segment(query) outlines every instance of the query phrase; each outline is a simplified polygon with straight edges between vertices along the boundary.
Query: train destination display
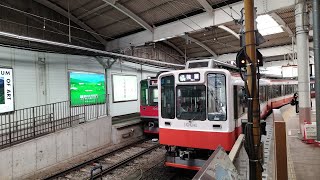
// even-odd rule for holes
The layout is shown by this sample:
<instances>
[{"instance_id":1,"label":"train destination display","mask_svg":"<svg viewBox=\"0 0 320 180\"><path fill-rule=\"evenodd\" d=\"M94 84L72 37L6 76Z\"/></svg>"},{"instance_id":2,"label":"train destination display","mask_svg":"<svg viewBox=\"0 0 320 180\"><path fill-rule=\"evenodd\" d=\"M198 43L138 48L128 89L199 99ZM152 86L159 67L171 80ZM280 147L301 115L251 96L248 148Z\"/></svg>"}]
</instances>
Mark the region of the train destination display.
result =
<instances>
[{"instance_id":1,"label":"train destination display","mask_svg":"<svg viewBox=\"0 0 320 180\"><path fill-rule=\"evenodd\" d=\"M14 104L13 93L14 95L13 88L13 70L9 68L0 68L0 113L2 113L9 112L14 110Z\"/></svg>"},{"instance_id":2,"label":"train destination display","mask_svg":"<svg viewBox=\"0 0 320 180\"><path fill-rule=\"evenodd\" d=\"M136 76L132 75L112 75L113 91L113 102L114 102L133 101L138 99L137 78Z\"/></svg>"},{"instance_id":3,"label":"train destination display","mask_svg":"<svg viewBox=\"0 0 320 180\"><path fill-rule=\"evenodd\" d=\"M72 106L85 105L98 104L105 103L106 101L106 93L105 80L105 76L106 75L102 74L83 72L70 72L70 96L71 104Z\"/></svg>"}]
</instances>

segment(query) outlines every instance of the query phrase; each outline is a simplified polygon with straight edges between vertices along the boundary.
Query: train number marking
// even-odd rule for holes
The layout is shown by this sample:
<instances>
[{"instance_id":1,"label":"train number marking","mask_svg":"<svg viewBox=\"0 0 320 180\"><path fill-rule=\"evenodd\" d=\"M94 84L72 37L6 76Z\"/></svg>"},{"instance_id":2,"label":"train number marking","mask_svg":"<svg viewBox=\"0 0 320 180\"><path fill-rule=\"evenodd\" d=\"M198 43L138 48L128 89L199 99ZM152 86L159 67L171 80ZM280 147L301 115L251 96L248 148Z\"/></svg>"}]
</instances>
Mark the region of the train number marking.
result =
<instances>
[{"instance_id":1,"label":"train number marking","mask_svg":"<svg viewBox=\"0 0 320 180\"><path fill-rule=\"evenodd\" d=\"M188 127L197 127L197 124L192 122L187 122L183 124L185 125L183 126Z\"/></svg>"}]
</instances>

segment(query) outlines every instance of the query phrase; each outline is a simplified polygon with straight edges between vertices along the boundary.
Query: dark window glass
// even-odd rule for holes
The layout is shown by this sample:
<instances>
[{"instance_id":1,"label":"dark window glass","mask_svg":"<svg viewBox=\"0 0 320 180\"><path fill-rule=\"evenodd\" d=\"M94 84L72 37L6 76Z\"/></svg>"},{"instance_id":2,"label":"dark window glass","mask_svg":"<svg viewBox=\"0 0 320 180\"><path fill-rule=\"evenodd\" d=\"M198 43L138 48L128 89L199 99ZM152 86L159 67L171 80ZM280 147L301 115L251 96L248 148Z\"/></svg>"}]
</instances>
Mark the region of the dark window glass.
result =
<instances>
[{"instance_id":1,"label":"dark window glass","mask_svg":"<svg viewBox=\"0 0 320 180\"><path fill-rule=\"evenodd\" d=\"M140 83L141 87L140 89L141 97L141 101L140 99L141 103L141 106L145 106L148 105L148 81L146 80L142 80Z\"/></svg>"},{"instance_id":2,"label":"dark window glass","mask_svg":"<svg viewBox=\"0 0 320 180\"><path fill-rule=\"evenodd\" d=\"M177 118L183 120L205 120L206 118L206 87L203 85L189 85L185 86L177 86L177 108L176 110Z\"/></svg>"},{"instance_id":3,"label":"dark window glass","mask_svg":"<svg viewBox=\"0 0 320 180\"><path fill-rule=\"evenodd\" d=\"M265 95L264 91L264 87L262 86L260 86L259 89L260 98L260 102L264 102L265 98L264 95Z\"/></svg>"},{"instance_id":4,"label":"dark window glass","mask_svg":"<svg viewBox=\"0 0 320 180\"><path fill-rule=\"evenodd\" d=\"M234 86L234 118L237 119L244 113L245 113L246 102L245 98L246 94L245 96L245 91L244 87L240 86Z\"/></svg>"},{"instance_id":5,"label":"dark window glass","mask_svg":"<svg viewBox=\"0 0 320 180\"><path fill-rule=\"evenodd\" d=\"M195 68L208 67L208 62L191 62L193 63L189 63L189 68L192 69L190 68Z\"/></svg>"},{"instance_id":6,"label":"dark window glass","mask_svg":"<svg viewBox=\"0 0 320 180\"><path fill-rule=\"evenodd\" d=\"M226 84L226 79L225 75L221 74L208 74L208 102L208 120L215 121L222 121L227 119L227 113Z\"/></svg>"},{"instance_id":7,"label":"dark window glass","mask_svg":"<svg viewBox=\"0 0 320 180\"><path fill-rule=\"evenodd\" d=\"M158 104L158 88L156 87L150 87L150 98L149 102L150 106L157 106Z\"/></svg>"},{"instance_id":8,"label":"dark window glass","mask_svg":"<svg viewBox=\"0 0 320 180\"><path fill-rule=\"evenodd\" d=\"M174 76L167 76L161 78L161 114L162 118L173 119L175 118L175 99L174 80Z\"/></svg>"}]
</instances>

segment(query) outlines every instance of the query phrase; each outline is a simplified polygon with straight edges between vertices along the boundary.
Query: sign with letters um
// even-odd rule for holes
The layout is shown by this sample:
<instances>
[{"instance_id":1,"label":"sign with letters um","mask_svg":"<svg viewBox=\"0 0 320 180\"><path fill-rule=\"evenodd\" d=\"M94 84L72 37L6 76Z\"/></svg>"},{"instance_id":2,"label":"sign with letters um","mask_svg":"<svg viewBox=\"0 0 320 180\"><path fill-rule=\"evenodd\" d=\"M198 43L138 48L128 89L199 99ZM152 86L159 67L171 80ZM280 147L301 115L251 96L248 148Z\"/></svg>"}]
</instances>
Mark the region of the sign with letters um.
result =
<instances>
[{"instance_id":1,"label":"sign with letters um","mask_svg":"<svg viewBox=\"0 0 320 180\"><path fill-rule=\"evenodd\" d=\"M0 113L2 113L9 112L14 110L13 87L13 78L12 73L13 73L12 69L4 68L0 68Z\"/></svg>"}]
</instances>

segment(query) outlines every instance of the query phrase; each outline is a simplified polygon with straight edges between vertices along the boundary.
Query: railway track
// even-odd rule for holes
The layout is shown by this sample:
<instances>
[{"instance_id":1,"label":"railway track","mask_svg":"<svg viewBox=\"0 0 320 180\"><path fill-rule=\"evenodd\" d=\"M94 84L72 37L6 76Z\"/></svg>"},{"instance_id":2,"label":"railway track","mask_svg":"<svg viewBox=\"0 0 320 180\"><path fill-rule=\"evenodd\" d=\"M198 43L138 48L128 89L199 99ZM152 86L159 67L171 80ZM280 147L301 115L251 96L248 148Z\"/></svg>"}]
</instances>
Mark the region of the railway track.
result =
<instances>
[{"instance_id":1,"label":"railway track","mask_svg":"<svg viewBox=\"0 0 320 180\"><path fill-rule=\"evenodd\" d=\"M71 180L76 179L96 179L101 178L105 175L124 165L125 165L143 155L148 153L157 148L161 145L145 139L121 148L120 148L108 153L80 164L73 167L64 171L58 173L46 178L47 179Z\"/></svg>"}]
</instances>

